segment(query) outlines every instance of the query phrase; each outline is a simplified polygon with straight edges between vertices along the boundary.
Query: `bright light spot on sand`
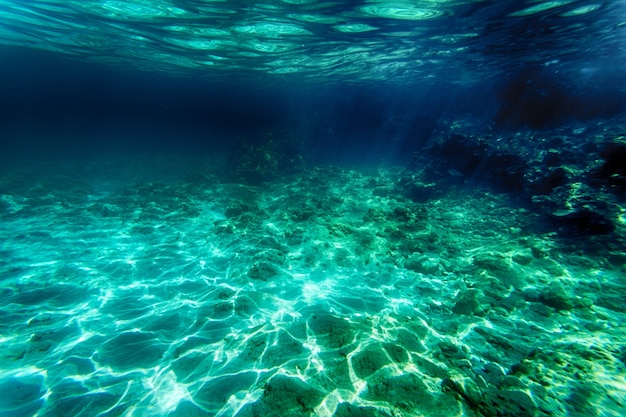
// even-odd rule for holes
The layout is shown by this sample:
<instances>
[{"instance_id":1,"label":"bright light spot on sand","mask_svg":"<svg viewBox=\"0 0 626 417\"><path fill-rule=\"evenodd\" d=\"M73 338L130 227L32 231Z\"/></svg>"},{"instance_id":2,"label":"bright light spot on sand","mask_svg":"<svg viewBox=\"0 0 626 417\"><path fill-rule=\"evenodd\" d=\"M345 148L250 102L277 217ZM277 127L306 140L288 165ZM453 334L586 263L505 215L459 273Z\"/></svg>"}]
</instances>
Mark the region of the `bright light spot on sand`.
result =
<instances>
[{"instance_id":1,"label":"bright light spot on sand","mask_svg":"<svg viewBox=\"0 0 626 417\"><path fill-rule=\"evenodd\" d=\"M305 282L302 287L302 292L304 300L308 303L312 303L315 301L327 299L332 292L332 282L329 280L325 280L319 283L313 282Z\"/></svg>"},{"instance_id":2,"label":"bright light spot on sand","mask_svg":"<svg viewBox=\"0 0 626 417\"><path fill-rule=\"evenodd\" d=\"M156 413L160 415L164 415L175 410L180 402L190 397L185 385L179 384L176 380L176 376L173 371L169 371L164 375L158 374L152 378L144 380L144 387L152 390L155 402L154 408Z\"/></svg>"}]
</instances>

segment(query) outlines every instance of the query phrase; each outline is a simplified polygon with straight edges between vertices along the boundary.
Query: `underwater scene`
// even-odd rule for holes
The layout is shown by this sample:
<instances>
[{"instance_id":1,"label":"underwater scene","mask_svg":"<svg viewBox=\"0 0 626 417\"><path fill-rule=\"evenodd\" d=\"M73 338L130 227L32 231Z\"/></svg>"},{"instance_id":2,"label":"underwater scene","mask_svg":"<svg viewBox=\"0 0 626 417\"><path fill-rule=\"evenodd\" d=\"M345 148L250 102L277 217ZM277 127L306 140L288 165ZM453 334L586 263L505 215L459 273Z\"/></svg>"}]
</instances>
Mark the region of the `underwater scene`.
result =
<instances>
[{"instance_id":1,"label":"underwater scene","mask_svg":"<svg viewBox=\"0 0 626 417\"><path fill-rule=\"evenodd\" d=\"M147 417L266 417L626 417L626 2L619 0L264 0L0 0L0 417Z\"/></svg>"}]
</instances>

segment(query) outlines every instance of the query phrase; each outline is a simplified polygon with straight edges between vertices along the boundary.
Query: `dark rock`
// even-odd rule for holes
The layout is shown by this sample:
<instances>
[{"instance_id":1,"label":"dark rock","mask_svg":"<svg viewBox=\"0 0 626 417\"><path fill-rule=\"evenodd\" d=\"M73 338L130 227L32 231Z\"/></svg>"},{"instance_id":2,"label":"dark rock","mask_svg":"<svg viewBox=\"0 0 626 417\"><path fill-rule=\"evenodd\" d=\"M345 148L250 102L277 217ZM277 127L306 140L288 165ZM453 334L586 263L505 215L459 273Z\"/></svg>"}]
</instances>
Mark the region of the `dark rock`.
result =
<instances>
[{"instance_id":1,"label":"dark rock","mask_svg":"<svg viewBox=\"0 0 626 417\"><path fill-rule=\"evenodd\" d=\"M414 333L403 329L400 329L398 332L397 341L400 345L410 351L418 352L422 352L426 350L426 348L421 341L424 337L423 335L416 336Z\"/></svg>"},{"instance_id":2,"label":"dark rock","mask_svg":"<svg viewBox=\"0 0 626 417\"><path fill-rule=\"evenodd\" d=\"M389 187L377 187L373 189L372 193L374 196L383 197L387 197L391 194L393 190Z\"/></svg>"},{"instance_id":3,"label":"dark rock","mask_svg":"<svg viewBox=\"0 0 626 417\"><path fill-rule=\"evenodd\" d=\"M526 183L525 176L528 166L524 159L514 153L507 153L491 147L485 140L475 138L452 132L450 136L433 145L429 150L432 156L443 161L449 169L445 170L445 177L449 179L472 177L486 182L493 187L507 191L517 192L522 190ZM434 180L441 180L443 173L436 169L429 171Z\"/></svg>"},{"instance_id":4,"label":"dark rock","mask_svg":"<svg viewBox=\"0 0 626 417\"><path fill-rule=\"evenodd\" d=\"M587 209L579 209L581 210L561 211L556 211L551 214L551 218L556 225L559 226L562 232L575 234L598 235L603 235L612 233L615 229L614 223L603 214L598 212Z\"/></svg>"},{"instance_id":5,"label":"dark rock","mask_svg":"<svg viewBox=\"0 0 626 417\"><path fill-rule=\"evenodd\" d=\"M440 270L440 266L439 259L437 258L424 255L420 255L416 253L414 253L406 260L405 264L405 268L409 270L427 275L434 274Z\"/></svg>"},{"instance_id":6,"label":"dark rock","mask_svg":"<svg viewBox=\"0 0 626 417\"><path fill-rule=\"evenodd\" d=\"M514 292L501 300L499 305L504 308L508 311L513 311L516 309L521 308L525 305L525 300L523 296L518 292Z\"/></svg>"},{"instance_id":7,"label":"dark rock","mask_svg":"<svg viewBox=\"0 0 626 417\"><path fill-rule=\"evenodd\" d=\"M510 75L500 90L500 97L501 103L494 120L497 128L519 129L523 128L540 129L563 125L572 120L587 120L597 117L610 117L621 112L624 106L624 100L621 94L604 89L600 89L592 94L578 90L565 80L559 71L554 71L543 66L530 66L515 74ZM533 36L544 36L545 32L538 29Z\"/></svg>"},{"instance_id":8,"label":"dark rock","mask_svg":"<svg viewBox=\"0 0 626 417\"><path fill-rule=\"evenodd\" d=\"M444 356L448 357L463 358L467 357L463 351L462 351L460 347L453 343L448 341L442 341L438 343L438 346L441 350Z\"/></svg>"},{"instance_id":9,"label":"dark rock","mask_svg":"<svg viewBox=\"0 0 626 417\"><path fill-rule=\"evenodd\" d=\"M357 406L349 403L340 403L332 417L390 417L390 415L381 410L374 407L361 406Z\"/></svg>"},{"instance_id":10,"label":"dark rock","mask_svg":"<svg viewBox=\"0 0 626 417\"><path fill-rule=\"evenodd\" d=\"M277 375L270 380L265 388L262 398L256 402L245 406L238 415L242 417L265 416L280 416L309 417L313 412L316 406L322 401L324 394L297 378L292 378L282 375Z\"/></svg>"},{"instance_id":11,"label":"dark rock","mask_svg":"<svg viewBox=\"0 0 626 417\"><path fill-rule=\"evenodd\" d=\"M619 193L622 194L626 191L626 144L622 143L612 143L605 148L601 154L604 162L596 174L596 175L604 180L612 188Z\"/></svg>"},{"instance_id":12,"label":"dark rock","mask_svg":"<svg viewBox=\"0 0 626 417\"><path fill-rule=\"evenodd\" d=\"M234 311L238 314L246 316L250 315L258 309L258 307L254 301L248 297L244 295L245 296L239 296L235 299L234 304Z\"/></svg>"},{"instance_id":13,"label":"dark rock","mask_svg":"<svg viewBox=\"0 0 626 417\"><path fill-rule=\"evenodd\" d=\"M532 304L529 310L543 317L549 317L553 314L553 309L548 306L543 304L538 303L536 304Z\"/></svg>"},{"instance_id":14,"label":"dark rock","mask_svg":"<svg viewBox=\"0 0 626 417\"><path fill-rule=\"evenodd\" d=\"M449 378L450 376L448 368L445 367L427 359L426 357L418 355L414 355L412 358L415 366L422 372L426 375L436 378L442 379Z\"/></svg>"},{"instance_id":15,"label":"dark rock","mask_svg":"<svg viewBox=\"0 0 626 417\"><path fill-rule=\"evenodd\" d=\"M531 244L530 249L532 254L535 258L540 259L548 257L550 249L545 245L541 243L536 243L532 245Z\"/></svg>"},{"instance_id":16,"label":"dark rock","mask_svg":"<svg viewBox=\"0 0 626 417\"><path fill-rule=\"evenodd\" d=\"M480 169L481 176L487 179L490 185L508 192L521 192L525 187L526 183L525 176L528 166L526 162L519 156L512 154L507 154L496 152L487 157Z\"/></svg>"},{"instance_id":17,"label":"dark rock","mask_svg":"<svg viewBox=\"0 0 626 417\"><path fill-rule=\"evenodd\" d=\"M329 314L313 314L308 321L309 327L315 334L318 338L318 342L329 348L340 348L352 342L354 337L354 331L349 321Z\"/></svg>"},{"instance_id":18,"label":"dark rock","mask_svg":"<svg viewBox=\"0 0 626 417\"><path fill-rule=\"evenodd\" d=\"M260 262L251 267L248 273L248 277L255 280L267 281L275 276L279 274L279 270L271 264L266 262Z\"/></svg>"},{"instance_id":19,"label":"dark rock","mask_svg":"<svg viewBox=\"0 0 626 417\"><path fill-rule=\"evenodd\" d=\"M306 364L305 349L300 341L294 338L285 331L281 331L276 339L274 343L269 344L263 354L261 363L266 369L282 367L285 363L293 361L297 358L301 358Z\"/></svg>"},{"instance_id":20,"label":"dark rock","mask_svg":"<svg viewBox=\"0 0 626 417\"><path fill-rule=\"evenodd\" d=\"M371 347L357 353L357 354L353 356L351 361L355 374L360 378L366 378L386 365L390 363L389 359L383 350Z\"/></svg>"},{"instance_id":21,"label":"dark rock","mask_svg":"<svg viewBox=\"0 0 626 417\"><path fill-rule=\"evenodd\" d=\"M554 189L563 185L567 184L568 178L567 171L564 169L559 167L550 172L548 175L537 180L531 185L531 189L534 194L539 195L547 195L551 193Z\"/></svg>"},{"instance_id":22,"label":"dark rock","mask_svg":"<svg viewBox=\"0 0 626 417\"><path fill-rule=\"evenodd\" d=\"M456 376L451 378L447 378L442 381L442 392L453 392L457 394L473 408L479 406L482 401L483 395L477 384L467 378L463 378Z\"/></svg>"},{"instance_id":23,"label":"dark rock","mask_svg":"<svg viewBox=\"0 0 626 417\"><path fill-rule=\"evenodd\" d=\"M512 256L512 260L516 263L524 266L530 264L533 260L534 259L532 255L532 253L528 253L524 252L525 253L517 253Z\"/></svg>"},{"instance_id":24,"label":"dark rock","mask_svg":"<svg viewBox=\"0 0 626 417\"><path fill-rule=\"evenodd\" d=\"M517 377L509 375L506 375L499 379L498 386L501 389L511 389L513 388L526 389L526 384L522 380Z\"/></svg>"},{"instance_id":25,"label":"dark rock","mask_svg":"<svg viewBox=\"0 0 626 417\"><path fill-rule=\"evenodd\" d=\"M432 146L430 152L435 156L447 161L449 166L466 176L474 174L488 154L488 146L468 136L462 135L457 133L453 133L446 139Z\"/></svg>"},{"instance_id":26,"label":"dark rock","mask_svg":"<svg viewBox=\"0 0 626 417\"><path fill-rule=\"evenodd\" d=\"M256 380L254 372L243 371L236 374L217 376L201 383L194 394L193 402L197 405L204 408L215 407L220 408L226 404L231 396L240 391L249 391L254 385ZM186 417L193 414L180 414L179 417ZM191 363L187 365L193 366ZM202 415L206 416L206 412Z\"/></svg>"},{"instance_id":27,"label":"dark rock","mask_svg":"<svg viewBox=\"0 0 626 417\"><path fill-rule=\"evenodd\" d=\"M592 382L588 382L586 383L582 383L573 387L571 393L567 399L566 405L571 414L574 415L597 416L597 405L599 398L604 397L605 395L604 390Z\"/></svg>"},{"instance_id":28,"label":"dark rock","mask_svg":"<svg viewBox=\"0 0 626 417\"><path fill-rule=\"evenodd\" d=\"M557 310L571 310L575 305L571 297L561 285L555 285L543 291L542 291L539 297L539 301L548 306L556 309Z\"/></svg>"},{"instance_id":29,"label":"dark rock","mask_svg":"<svg viewBox=\"0 0 626 417\"><path fill-rule=\"evenodd\" d=\"M397 207L392 210L392 211L389 216L390 219L400 222L408 222L414 219L416 217L413 213L409 208L405 207Z\"/></svg>"},{"instance_id":30,"label":"dark rock","mask_svg":"<svg viewBox=\"0 0 626 417\"><path fill-rule=\"evenodd\" d=\"M213 307L214 315L213 313L213 318L217 319L221 319L231 314L234 308L232 303L228 302L219 302L221 303L216 303Z\"/></svg>"},{"instance_id":31,"label":"dark rock","mask_svg":"<svg viewBox=\"0 0 626 417\"><path fill-rule=\"evenodd\" d=\"M490 379L503 377L505 374L501 367L493 362L488 362L483 368L483 372L490 377Z\"/></svg>"},{"instance_id":32,"label":"dark rock","mask_svg":"<svg viewBox=\"0 0 626 417\"><path fill-rule=\"evenodd\" d=\"M493 272L506 271L510 270L510 264L506 258L497 254L486 253L484 254L479 254L474 257L472 261L474 266L478 268L485 269Z\"/></svg>"},{"instance_id":33,"label":"dark rock","mask_svg":"<svg viewBox=\"0 0 626 417\"><path fill-rule=\"evenodd\" d=\"M542 164L545 166L549 167L553 167L558 166L561 162L561 157L559 151L555 149L549 149L542 159ZM558 145L561 146L562 144Z\"/></svg>"},{"instance_id":34,"label":"dark rock","mask_svg":"<svg viewBox=\"0 0 626 417\"><path fill-rule=\"evenodd\" d=\"M402 363L407 362L410 358L408 352L403 348L395 343L385 343L384 348L387 353L392 360L397 363Z\"/></svg>"},{"instance_id":35,"label":"dark rock","mask_svg":"<svg viewBox=\"0 0 626 417\"><path fill-rule=\"evenodd\" d=\"M403 179L398 184L398 191L407 198L414 202L419 203L427 202L429 200L433 198L437 195L437 188L435 184L431 183L426 184L419 182L415 182L409 179Z\"/></svg>"},{"instance_id":36,"label":"dark rock","mask_svg":"<svg viewBox=\"0 0 626 417\"><path fill-rule=\"evenodd\" d=\"M459 403L455 396L445 393L433 393L418 374L406 373L398 376L389 376L378 374L372 380L368 382L367 391L364 396L364 399L369 400L385 402L394 407L408 411L412 414L419 415L453 415L459 411Z\"/></svg>"},{"instance_id":37,"label":"dark rock","mask_svg":"<svg viewBox=\"0 0 626 417\"><path fill-rule=\"evenodd\" d=\"M239 216L245 213L251 212L254 209L249 205L242 202L234 202L229 205L225 211L225 216L228 218Z\"/></svg>"},{"instance_id":38,"label":"dark rock","mask_svg":"<svg viewBox=\"0 0 626 417\"><path fill-rule=\"evenodd\" d=\"M469 316L473 316L481 311L481 307L480 303L476 299L476 294L473 292L465 292L457 302L453 308L453 313Z\"/></svg>"},{"instance_id":39,"label":"dark rock","mask_svg":"<svg viewBox=\"0 0 626 417\"><path fill-rule=\"evenodd\" d=\"M484 399L479 407L481 412L485 415L504 417L533 417L537 415L537 406L530 394L525 391L519 390L504 390L492 389L487 392Z\"/></svg>"},{"instance_id":40,"label":"dark rock","mask_svg":"<svg viewBox=\"0 0 626 417\"><path fill-rule=\"evenodd\" d=\"M566 271L560 263L552 259L547 258L547 259L542 260L540 264L543 269L553 277L560 277L565 275Z\"/></svg>"},{"instance_id":41,"label":"dark rock","mask_svg":"<svg viewBox=\"0 0 626 417\"><path fill-rule=\"evenodd\" d=\"M523 359L522 361L515 364L511 367L511 372L509 372L513 375L530 375L533 371L533 367L531 362L527 359Z\"/></svg>"}]
</instances>

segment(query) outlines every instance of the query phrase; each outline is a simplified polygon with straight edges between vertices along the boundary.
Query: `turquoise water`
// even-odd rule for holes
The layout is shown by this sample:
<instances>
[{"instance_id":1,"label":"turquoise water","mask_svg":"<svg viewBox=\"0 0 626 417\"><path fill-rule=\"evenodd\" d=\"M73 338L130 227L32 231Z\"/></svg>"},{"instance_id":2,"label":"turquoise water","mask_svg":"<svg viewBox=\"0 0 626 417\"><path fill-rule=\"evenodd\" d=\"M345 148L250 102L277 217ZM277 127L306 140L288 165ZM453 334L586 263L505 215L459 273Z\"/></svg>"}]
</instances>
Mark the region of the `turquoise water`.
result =
<instances>
[{"instance_id":1,"label":"turquoise water","mask_svg":"<svg viewBox=\"0 0 626 417\"><path fill-rule=\"evenodd\" d=\"M624 413L624 246L599 250L560 240L553 232L535 232L539 216L512 204L509 198L483 189L450 192L428 202L415 203L403 196L394 183L402 168L359 170L320 167L257 187L224 181L211 167L220 166L216 161L153 156L149 159L117 162L81 161L45 167L34 173L20 168L2 175L2 376L0 382L3 416L198 415L494 415L496 408L512 415L574 415L588 409L593 415L616 416Z\"/></svg>"},{"instance_id":2,"label":"turquoise water","mask_svg":"<svg viewBox=\"0 0 626 417\"><path fill-rule=\"evenodd\" d=\"M283 83L288 80L324 83L376 81L402 83L428 80L434 78L463 84L491 79L515 66L546 63L562 71L579 69L580 60L593 66L625 59L623 48L624 3L617 1L475 1L471 0L371 1L344 2L311 0L250 2L242 1L173 1L169 0L97 1L3 0L0 4L2 44L36 48L103 63L129 65L147 70L221 79L226 71L247 78L259 78L265 83Z\"/></svg>"},{"instance_id":3,"label":"turquoise water","mask_svg":"<svg viewBox=\"0 0 626 417\"><path fill-rule=\"evenodd\" d=\"M626 167L626 86L623 79L626 6L623 2L351 1L286 0L258 3L222 1L0 1L0 388L0 417L47 416L239 416L405 417L578 416L618 417L626 415Z\"/></svg>"}]
</instances>

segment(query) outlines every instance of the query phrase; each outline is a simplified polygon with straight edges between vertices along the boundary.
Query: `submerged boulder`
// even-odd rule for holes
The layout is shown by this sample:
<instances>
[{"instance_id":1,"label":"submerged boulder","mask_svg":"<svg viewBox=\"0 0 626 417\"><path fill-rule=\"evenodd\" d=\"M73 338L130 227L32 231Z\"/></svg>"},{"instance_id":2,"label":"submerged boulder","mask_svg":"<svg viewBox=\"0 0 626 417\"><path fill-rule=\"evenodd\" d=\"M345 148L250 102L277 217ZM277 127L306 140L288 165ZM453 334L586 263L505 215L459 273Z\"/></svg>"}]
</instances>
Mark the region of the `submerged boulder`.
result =
<instances>
[{"instance_id":1,"label":"submerged boulder","mask_svg":"<svg viewBox=\"0 0 626 417\"><path fill-rule=\"evenodd\" d=\"M598 179L621 198L626 198L626 143L611 143L605 147L601 154L603 162L599 169L594 173L594 177Z\"/></svg>"},{"instance_id":2,"label":"submerged boulder","mask_svg":"<svg viewBox=\"0 0 626 417\"><path fill-rule=\"evenodd\" d=\"M589 209L581 209L579 210L558 210L551 213L551 218L556 225L560 228L561 232L572 234L603 235L608 234L614 231L615 227L614 223L603 213Z\"/></svg>"}]
</instances>

